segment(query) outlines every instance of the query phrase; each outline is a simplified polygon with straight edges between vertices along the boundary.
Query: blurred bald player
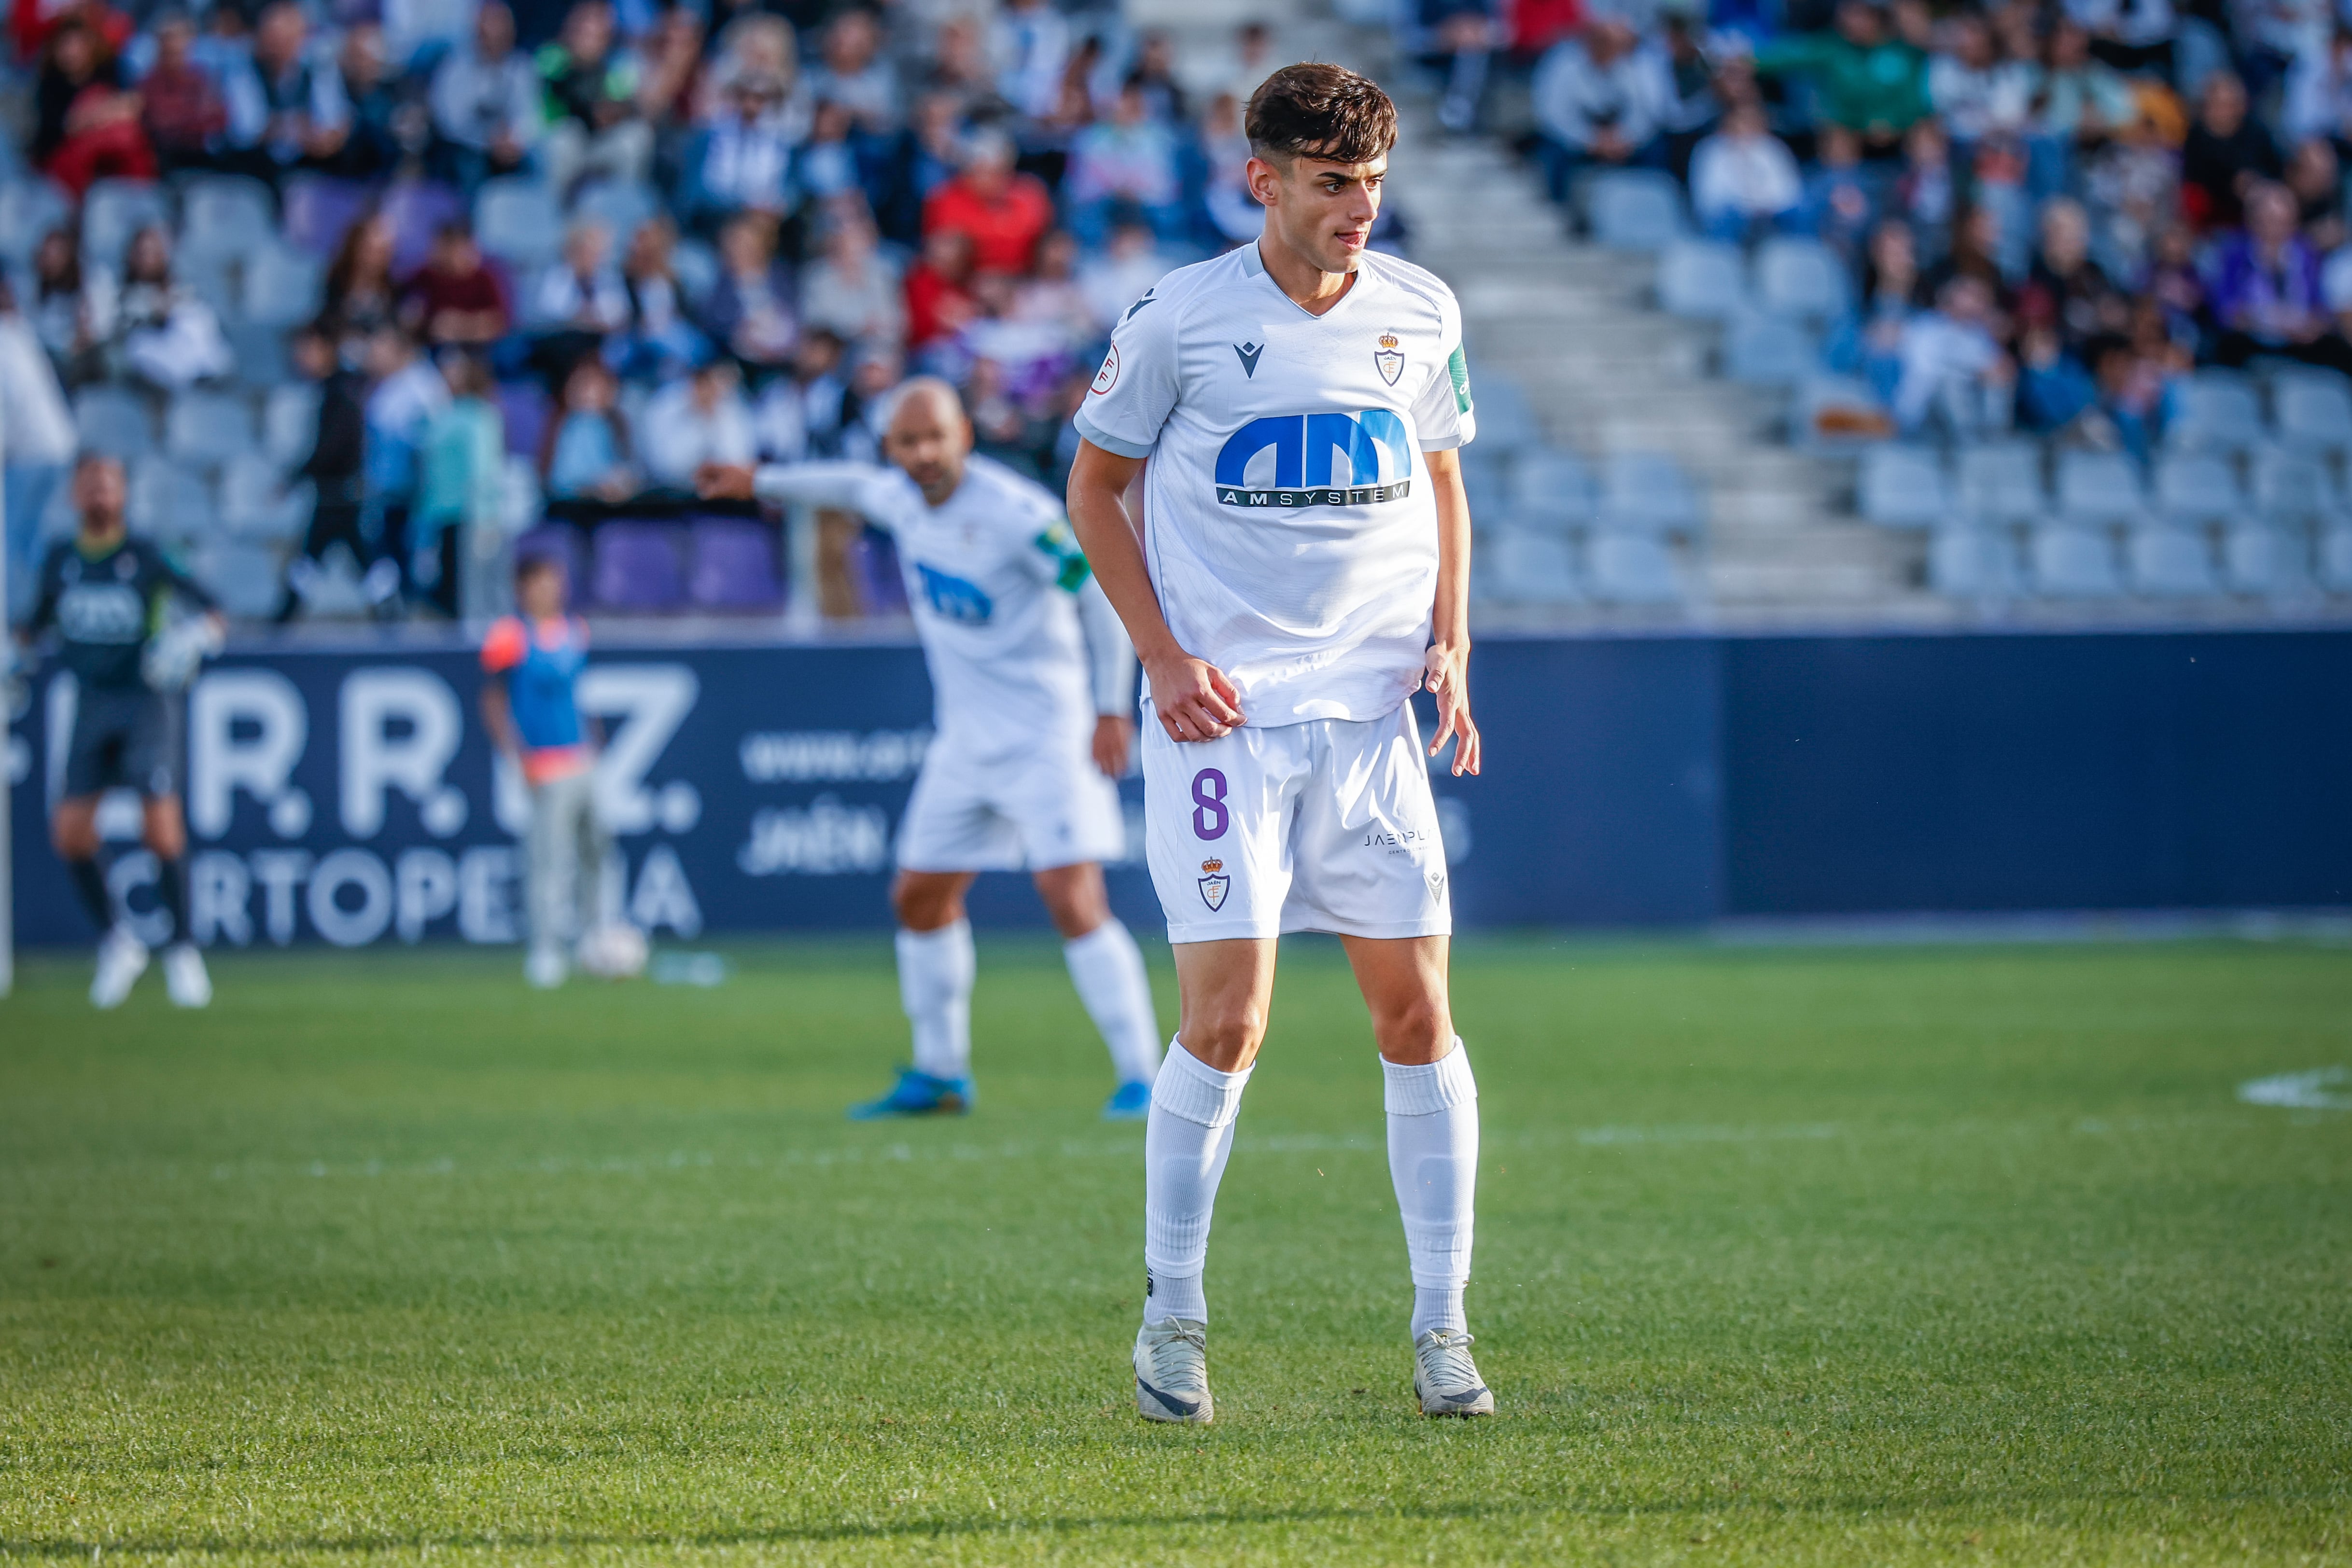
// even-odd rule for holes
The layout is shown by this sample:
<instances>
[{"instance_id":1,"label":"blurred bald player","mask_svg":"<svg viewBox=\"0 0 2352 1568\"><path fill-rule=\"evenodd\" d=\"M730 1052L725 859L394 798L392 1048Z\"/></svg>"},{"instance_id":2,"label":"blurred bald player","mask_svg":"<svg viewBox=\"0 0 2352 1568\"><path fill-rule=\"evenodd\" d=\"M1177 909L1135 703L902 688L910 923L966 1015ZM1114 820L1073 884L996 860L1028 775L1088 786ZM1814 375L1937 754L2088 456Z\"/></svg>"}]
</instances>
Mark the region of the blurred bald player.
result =
<instances>
[{"instance_id":1,"label":"blurred bald player","mask_svg":"<svg viewBox=\"0 0 2352 1568\"><path fill-rule=\"evenodd\" d=\"M935 732L900 831L893 897L902 999L913 1033L913 1061L887 1094L851 1109L857 1119L967 1113L974 1103L968 1012L976 959L963 897L980 871L1029 870L1060 935L1074 985L1108 1048L1119 1082L1102 1113L1108 1120L1141 1120L1148 1113L1160 1041L1142 958L1129 933L1109 912L1099 862L1123 854L1125 828L1115 780L1126 770L1133 737L1134 657L1124 631L1079 551L1057 497L972 450L972 431L955 390L938 379L917 378L898 389L883 440L889 466L835 462L751 467L706 466L698 477L704 497L766 499L855 511L894 535L935 693Z\"/></svg>"}]
</instances>

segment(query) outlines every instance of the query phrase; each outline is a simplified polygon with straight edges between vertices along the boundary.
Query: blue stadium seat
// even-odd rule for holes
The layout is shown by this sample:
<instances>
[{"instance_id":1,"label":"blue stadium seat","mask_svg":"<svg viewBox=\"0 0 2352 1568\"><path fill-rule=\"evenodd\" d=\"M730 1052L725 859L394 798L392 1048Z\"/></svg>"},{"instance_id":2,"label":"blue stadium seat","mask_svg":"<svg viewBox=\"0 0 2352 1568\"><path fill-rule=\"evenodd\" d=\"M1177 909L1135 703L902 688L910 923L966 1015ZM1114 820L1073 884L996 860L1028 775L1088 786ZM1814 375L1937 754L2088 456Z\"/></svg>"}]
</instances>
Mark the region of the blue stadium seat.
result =
<instances>
[{"instance_id":1,"label":"blue stadium seat","mask_svg":"<svg viewBox=\"0 0 2352 1568\"><path fill-rule=\"evenodd\" d=\"M324 265L305 255L274 242L258 247L246 256L243 267L244 316L249 324L290 329L316 317L323 303Z\"/></svg>"},{"instance_id":2,"label":"blue stadium seat","mask_svg":"<svg viewBox=\"0 0 2352 1568\"><path fill-rule=\"evenodd\" d=\"M1939 528L1930 539L1927 561L1929 585L1937 592L1950 598L1981 601L2001 601L2018 592L2018 573L2013 552L2000 532L1964 523Z\"/></svg>"},{"instance_id":3,"label":"blue stadium seat","mask_svg":"<svg viewBox=\"0 0 2352 1568\"><path fill-rule=\"evenodd\" d=\"M2031 540L2032 578L2036 593L2048 598L2084 600L2115 599L2123 593L2111 539L2103 530L2066 524L2050 524L2034 528Z\"/></svg>"},{"instance_id":4,"label":"blue stadium seat","mask_svg":"<svg viewBox=\"0 0 2352 1568\"><path fill-rule=\"evenodd\" d=\"M1819 348L1809 330L1797 321L1771 317L1744 316L1727 323L1722 348L1723 371L1728 379L1749 386L1785 387L1795 385L1819 368Z\"/></svg>"},{"instance_id":5,"label":"blue stadium seat","mask_svg":"<svg viewBox=\"0 0 2352 1568\"><path fill-rule=\"evenodd\" d=\"M2311 576L2306 537L2300 528L2265 520L2242 520L2231 526L2223 538L2222 582L2231 592L2258 596L2277 596L2308 589Z\"/></svg>"},{"instance_id":6,"label":"blue stadium seat","mask_svg":"<svg viewBox=\"0 0 2352 1568\"><path fill-rule=\"evenodd\" d=\"M2143 479L2137 465L2125 454L2109 452L2065 451L2058 455L2055 480L2057 510L2061 516L2075 523L2113 523L2136 519L2146 508Z\"/></svg>"},{"instance_id":7,"label":"blue stadium seat","mask_svg":"<svg viewBox=\"0 0 2352 1568\"><path fill-rule=\"evenodd\" d=\"M2310 518L2336 510L2339 500L2325 464L2309 451L2267 446L2256 451L2252 460L2252 504L2263 516L2276 518Z\"/></svg>"},{"instance_id":8,"label":"blue stadium seat","mask_svg":"<svg viewBox=\"0 0 2352 1568\"><path fill-rule=\"evenodd\" d=\"M1508 527L1494 530L1483 553L1483 597L1507 603L1549 604L1574 602L1583 598L1569 542L1561 535Z\"/></svg>"},{"instance_id":9,"label":"blue stadium seat","mask_svg":"<svg viewBox=\"0 0 2352 1568\"><path fill-rule=\"evenodd\" d=\"M1682 238L1668 244L1660 255L1655 276L1655 292L1660 308L1674 315L1698 319L1725 319L1745 309L1747 292L1740 255L1736 246L1711 239Z\"/></svg>"},{"instance_id":10,"label":"blue stadium seat","mask_svg":"<svg viewBox=\"0 0 2352 1568\"><path fill-rule=\"evenodd\" d=\"M540 182L516 177L486 180L477 193L474 211L475 235L483 251L526 271L544 265L559 255L563 236L563 220L551 193Z\"/></svg>"},{"instance_id":11,"label":"blue stadium seat","mask_svg":"<svg viewBox=\"0 0 2352 1568\"><path fill-rule=\"evenodd\" d=\"M315 383L289 382L270 389L263 407L261 450L283 471L290 470L308 458L315 437L320 393Z\"/></svg>"},{"instance_id":12,"label":"blue stadium seat","mask_svg":"<svg viewBox=\"0 0 2352 1568\"><path fill-rule=\"evenodd\" d=\"M276 553L257 544L222 539L199 550L190 563L195 579L217 597L227 614L243 619L261 619L273 613L280 599L280 568Z\"/></svg>"},{"instance_id":13,"label":"blue stadium seat","mask_svg":"<svg viewBox=\"0 0 2352 1568\"><path fill-rule=\"evenodd\" d=\"M2042 475L2042 458L2039 447L2030 441L2006 441L1962 449L1957 459L1957 505L1963 517L1981 523L2012 523L2036 520L2049 508Z\"/></svg>"},{"instance_id":14,"label":"blue stadium seat","mask_svg":"<svg viewBox=\"0 0 2352 1568\"><path fill-rule=\"evenodd\" d=\"M164 448L173 458L193 467L210 469L258 448L250 407L240 396L191 391L175 396L166 412Z\"/></svg>"},{"instance_id":15,"label":"blue stadium seat","mask_svg":"<svg viewBox=\"0 0 2352 1568\"><path fill-rule=\"evenodd\" d=\"M100 386L84 391L75 401L75 417L81 446L127 460L142 456L154 450L153 424L146 403L137 395L123 388Z\"/></svg>"},{"instance_id":16,"label":"blue stadium seat","mask_svg":"<svg viewBox=\"0 0 2352 1568\"><path fill-rule=\"evenodd\" d=\"M660 193L646 186L599 180L582 188L573 198L571 215L574 221L588 219L604 224L613 237L616 255L625 248L639 226L662 211Z\"/></svg>"},{"instance_id":17,"label":"blue stadium seat","mask_svg":"<svg viewBox=\"0 0 2352 1568\"><path fill-rule=\"evenodd\" d=\"M184 260L240 258L269 240L278 230L274 204L268 189L257 181L242 177L212 175L193 180L183 191L180 254Z\"/></svg>"},{"instance_id":18,"label":"blue stadium seat","mask_svg":"<svg viewBox=\"0 0 2352 1568\"><path fill-rule=\"evenodd\" d=\"M286 382L291 373L285 331L276 327L241 322L227 328L227 334L236 362L235 380L240 387L265 393Z\"/></svg>"},{"instance_id":19,"label":"blue stadium seat","mask_svg":"<svg viewBox=\"0 0 2352 1568\"><path fill-rule=\"evenodd\" d=\"M1630 605L1669 605L1682 602L1683 591L1669 549L1662 540L1651 534L1603 531L1590 537L1587 552L1590 584L1594 597L1607 602Z\"/></svg>"},{"instance_id":20,"label":"blue stadium seat","mask_svg":"<svg viewBox=\"0 0 2352 1568\"><path fill-rule=\"evenodd\" d=\"M89 189L82 201L81 235L84 263L119 269L131 237L140 229L155 224L170 227L170 212L163 188L149 182L99 180Z\"/></svg>"},{"instance_id":21,"label":"blue stadium seat","mask_svg":"<svg viewBox=\"0 0 2352 1568\"><path fill-rule=\"evenodd\" d=\"M1698 496L1679 466L1666 455L1646 452L1614 452L1606 460L1600 513L1601 527L1621 531L1696 533L1704 523L1704 514Z\"/></svg>"},{"instance_id":22,"label":"blue stadium seat","mask_svg":"<svg viewBox=\"0 0 2352 1568\"><path fill-rule=\"evenodd\" d=\"M2212 596L2220 591L2210 550L2201 531L2166 524L2154 524L2134 528L2127 538L2126 554L2130 584L2133 593L2145 598L2197 598Z\"/></svg>"},{"instance_id":23,"label":"blue stadium seat","mask_svg":"<svg viewBox=\"0 0 2352 1568\"><path fill-rule=\"evenodd\" d=\"M179 541L203 538L214 532L219 521L210 489L200 474L171 458L151 455L131 464L125 509L126 521L133 531L146 537Z\"/></svg>"},{"instance_id":24,"label":"blue stadium seat","mask_svg":"<svg viewBox=\"0 0 2352 1568\"><path fill-rule=\"evenodd\" d=\"M1930 448L1903 444L1887 444L1867 450L1862 457L1857 480L1858 509L1866 519L1885 527L1908 528L1935 527L1944 522L1951 512L1951 497L1938 455Z\"/></svg>"},{"instance_id":25,"label":"blue stadium seat","mask_svg":"<svg viewBox=\"0 0 2352 1568\"><path fill-rule=\"evenodd\" d=\"M2194 373L2178 390L2177 402L2166 429L2166 444L2175 450L2235 452L2256 445L2264 434L2260 410L2252 383L2239 372L2204 369Z\"/></svg>"},{"instance_id":26,"label":"blue stadium seat","mask_svg":"<svg viewBox=\"0 0 2352 1568\"><path fill-rule=\"evenodd\" d=\"M1475 445L1485 447L1489 454L1503 455L1539 445L1543 437L1533 406L1518 386L1506 378L1494 375L1472 383L1477 434Z\"/></svg>"},{"instance_id":27,"label":"blue stadium seat","mask_svg":"<svg viewBox=\"0 0 2352 1568\"><path fill-rule=\"evenodd\" d=\"M21 177L0 186L0 261L16 267L26 267L41 240L54 229L71 226L71 202L63 191L44 177Z\"/></svg>"},{"instance_id":28,"label":"blue stadium seat","mask_svg":"<svg viewBox=\"0 0 2352 1568\"><path fill-rule=\"evenodd\" d=\"M1789 419L1791 442L1801 448L1825 453L1863 452L1892 437L1895 425L1870 383L1854 377L1826 373L1818 369L1795 387Z\"/></svg>"},{"instance_id":29,"label":"blue stadium seat","mask_svg":"<svg viewBox=\"0 0 2352 1568\"><path fill-rule=\"evenodd\" d=\"M2332 593L2352 593L2352 523L2338 523L2322 532L2317 544L2317 574L2321 586Z\"/></svg>"},{"instance_id":30,"label":"blue stadium seat","mask_svg":"<svg viewBox=\"0 0 2352 1568\"><path fill-rule=\"evenodd\" d=\"M1462 469L1465 497L1475 520L1481 523L1500 519L1510 511L1509 494L1500 465L1490 458L1486 462L1465 461ZM1475 445L1464 451L1475 452Z\"/></svg>"},{"instance_id":31,"label":"blue stadium seat","mask_svg":"<svg viewBox=\"0 0 2352 1568\"><path fill-rule=\"evenodd\" d=\"M219 509L222 525L235 536L257 539L287 539L299 536L307 525L310 508L308 485L289 489L279 468L263 453L249 453L232 459L222 467Z\"/></svg>"},{"instance_id":32,"label":"blue stadium seat","mask_svg":"<svg viewBox=\"0 0 2352 1568\"><path fill-rule=\"evenodd\" d=\"M2290 448L2307 453L2330 453L2352 449L2352 382L2330 371L2298 367L2277 374L2272 384L2273 413L2278 439Z\"/></svg>"},{"instance_id":33,"label":"blue stadium seat","mask_svg":"<svg viewBox=\"0 0 2352 1568\"><path fill-rule=\"evenodd\" d=\"M1590 524L1594 514L1593 479L1588 467L1578 455L1554 448L1526 452L1518 459L1513 480L1515 517L1528 525L1560 532Z\"/></svg>"},{"instance_id":34,"label":"blue stadium seat","mask_svg":"<svg viewBox=\"0 0 2352 1568\"><path fill-rule=\"evenodd\" d=\"M1773 314L1825 323L1843 316L1850 307L1850 295L1845 270L1827 246L1816 239L1782 235L1767 239L1759 248L1754 263L1754 298L1759 308Z\"/></svg>"},{"instance_id":35,"label":"blue stadium seat","mask_svg":"<svg viewBox=\"0 0 2352 1568\"><path fill-rule=\"evenodd\" d=\"M699 300L707 296L719 279L720 265L714 249L706 243L691 237L681 237L673 248L671 262L680 293L686 299Z\"/></svg>"},{"instance_id":36,"label":"blue stadium seat","mask_svg":"<svg viewBox=\"0 0 2352 1568\"><path fill-rule=\"evenodd\" d=\"M1657 253L1686 232L1681 188L1669 174L1655 170L1614 170L1595 176L1585 190L1585 204L1594 239L1610 248Z\"/></svg>"},{"instance_id":37,"label":"blue stadium seat","mask_svg":"<svg viewBox=\"0 0 2352 1568\"><path fill-rule=\"evenodd\" d=\"M2173 452L2161 456L2156 465L2155 504L2159 515L2182 524L2224 521L2244 510L2247 503L2231 466L2224 457L2206 452Z\"/></svg>"}]
</instances>

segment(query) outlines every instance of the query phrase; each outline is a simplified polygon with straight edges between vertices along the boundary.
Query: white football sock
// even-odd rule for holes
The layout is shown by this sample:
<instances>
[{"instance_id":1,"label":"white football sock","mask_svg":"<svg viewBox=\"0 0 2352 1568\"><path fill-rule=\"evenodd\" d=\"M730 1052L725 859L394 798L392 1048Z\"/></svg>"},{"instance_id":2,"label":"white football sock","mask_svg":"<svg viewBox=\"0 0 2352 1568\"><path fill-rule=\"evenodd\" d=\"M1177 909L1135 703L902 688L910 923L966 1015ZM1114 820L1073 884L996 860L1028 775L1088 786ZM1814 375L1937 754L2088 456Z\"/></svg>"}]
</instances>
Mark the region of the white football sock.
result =
<instances>
[{"instance_id":1,"label":"white football sock","mask_svg":"<svg viewBox=\"0 0 2352 1568\"><path fill-rule=\"evenodd\" d=\"M1127 928L1114 917L1084 936L1065 944L1066 959L1075 988L1108 1048L1119 1082L1150 1082L1156 1078L1160 1056L1153 1003L1142 955Z\"/></svg>"},{"instance_id":2,"label":"white football sock","mask_svg":"<svg viewBox=\"0 0 2352 1568\"><path fill-rule=\"evenodd\" d=\"M1435 1064L1402 1066L1383 1061L1390 1163L1405 1234L1415 1298L1411 1331L1415 1339L1433 1328L1465 1332L1464 1295L1470 1271L1479 1130L1475 1086L1465 1050L1457 1036L1452 1051Z\"/></svg>"},{"instance_id":3,"label":"white football sock","mask_svg":"<svg viewBox=\"0 0 2352 1568\"><path fill-rule=\"evenodd\" d=\"M930 932L898 931L896 942L903 1009L912 1026L914 1067L935 1077L955 1079L970 1075L970 998L977 967L970 922L961 919Z\"/></svg>"},{"instance_id":4,"label":"white football sock","mask_svg":"<svg viewBox=\"0 0 2352 1568\"><path fill-rule=\"evenodd\" d=\"M1215 1194L1232 1147L1234 1123L1252 1067L1228 1073L1211 1068L1185 1050L1180 1038L1169 1049L1155 1082L1146 1133L1146 1261L1150 1288L1143 1310L1147 1323L1178 1316L1207 1321L1202 1281Z\"/></svg>"}]
</instances>

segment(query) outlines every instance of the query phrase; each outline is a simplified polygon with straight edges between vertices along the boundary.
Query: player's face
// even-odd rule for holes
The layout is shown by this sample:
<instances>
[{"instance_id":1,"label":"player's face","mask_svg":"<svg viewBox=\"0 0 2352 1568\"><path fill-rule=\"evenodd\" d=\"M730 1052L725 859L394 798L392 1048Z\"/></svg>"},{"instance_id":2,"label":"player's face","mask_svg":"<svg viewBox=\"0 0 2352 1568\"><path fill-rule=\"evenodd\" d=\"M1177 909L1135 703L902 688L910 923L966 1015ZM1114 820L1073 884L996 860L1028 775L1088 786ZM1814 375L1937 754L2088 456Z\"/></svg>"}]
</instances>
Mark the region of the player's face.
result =
<instances>
[{"instance_id":1,"label":"player's face","mask_svg":"<svg viewBox=\"0 0 2352 1568\"><path fill-rule=\"evenodd\" d=\"M907 473L933 505L941 504L960 486L964 460L971 445L971 432L961 411L942 397L925 393L906 397L886 434L887 455Z\"/></svg>"},{"instance_id":2,"label":"player's face","mask_svg":"<svg viewBox=\"0 0 2352 1568\"><path fill-rule=\"evenodd\" d=\"M126 501L126 484L122 465L110 459L85 463L77 471L74 482L74 499L87 531L100 534L110 532L121 522Z\"/></svg>"},{"instance_id":3,"label":"player's face","mask_svg":"<svg viewBox=\"0 0 2352 1568\"><path fill-rule=\"evenodd\" d=\"M562 614L565 607L566 591L565 574L561 569L548 568L530 572L517 585L519 607L527 617L538 620L552 619Z\"/></svg>"},{"instance_id":4,"label":"player's face","mask_svg":"<svg viewBox=\"0 0 2352 1568\"><path fill-rule=\"evenodd\" d=\"M1364 163L1342 163L1304 156L1274 162L1253 158L1248 166L1250 187L1268 211L1268 222L1280 243L1328 273L1351 272L1365 248L1381 204L1388 161L1385 154Z\"/></svg>"}]
</instances>

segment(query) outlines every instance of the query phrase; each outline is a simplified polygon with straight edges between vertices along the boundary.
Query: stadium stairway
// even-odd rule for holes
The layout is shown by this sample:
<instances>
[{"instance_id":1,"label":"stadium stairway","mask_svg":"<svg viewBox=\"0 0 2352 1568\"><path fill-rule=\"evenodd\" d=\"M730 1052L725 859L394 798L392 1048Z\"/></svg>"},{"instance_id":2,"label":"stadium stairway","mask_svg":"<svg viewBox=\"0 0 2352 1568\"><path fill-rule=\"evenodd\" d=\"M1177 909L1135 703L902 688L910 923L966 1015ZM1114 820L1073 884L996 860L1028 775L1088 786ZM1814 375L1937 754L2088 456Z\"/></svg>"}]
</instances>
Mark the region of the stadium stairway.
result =
<instances>
[{"instance_id":1,"label":"stadium stairway","mask_svg":"<svg viewBox=\"0 0 2352 1568\"><path fill-rule=\"evenodd\" d=\"M1441 138L1426 101L1406 98L1407 133L1392 161L1390 195L1408 223L1412 258L1445 277L1461 299L1474 377L1508 377L1528 395L1549 443L1597 462L1613 451L1656 451L1672 456L1707 494L1707 533L1693 586L1691 612L1717 623L1788 624L1859 620L1948 620L1953 608L1921 589L1919 544L1864 523L1852 510L1853 463L1793 450L1781 434L1789 394L1740 385L1707 373L1718 328L1667 316L1652 299L1653 258L1575 239L1532 175L1492 141ZM1622 613L1574 605L1539 612L1547 623L1574 623L1621 619Z\"/></svg>"}]
</instances>

